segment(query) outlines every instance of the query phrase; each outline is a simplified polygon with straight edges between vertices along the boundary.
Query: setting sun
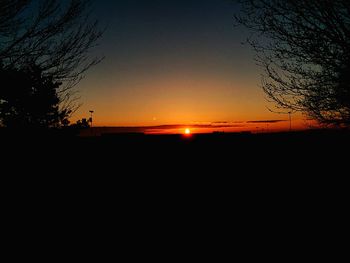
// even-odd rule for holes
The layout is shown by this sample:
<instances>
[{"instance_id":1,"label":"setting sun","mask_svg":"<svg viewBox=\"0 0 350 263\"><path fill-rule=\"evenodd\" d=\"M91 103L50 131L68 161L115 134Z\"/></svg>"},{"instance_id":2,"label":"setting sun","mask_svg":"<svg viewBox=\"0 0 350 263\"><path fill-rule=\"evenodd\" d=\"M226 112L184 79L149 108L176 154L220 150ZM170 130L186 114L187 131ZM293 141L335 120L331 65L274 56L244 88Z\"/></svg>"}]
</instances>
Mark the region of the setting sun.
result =
<instances>
[{"instance_id":1,"label":"setting sun","mask_svg":"<svg viewBox=\"0 0 350 263\"><path fill-rule=\"evenodd\" d=\"M186 130L185 128L185 133L186 135L190 135L191 133L191 131L188 127Z\"/></svg>"}]
</instances>

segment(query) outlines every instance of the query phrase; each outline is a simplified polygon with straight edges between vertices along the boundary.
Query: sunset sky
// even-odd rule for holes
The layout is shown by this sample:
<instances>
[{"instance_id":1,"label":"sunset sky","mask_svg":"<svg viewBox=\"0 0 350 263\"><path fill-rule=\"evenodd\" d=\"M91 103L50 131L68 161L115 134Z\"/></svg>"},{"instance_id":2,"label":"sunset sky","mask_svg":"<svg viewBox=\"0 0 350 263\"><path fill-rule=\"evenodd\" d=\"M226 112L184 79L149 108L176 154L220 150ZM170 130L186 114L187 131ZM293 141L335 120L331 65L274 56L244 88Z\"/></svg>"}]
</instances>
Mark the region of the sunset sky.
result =
<instances>
[{"instance_id":1,"label":"sunset sky","mask_svg":"<svg viewBox=\"0 0 350 263\"><path fill-rule=\"evenodd\" d=\"M260 70L255 64L253 54L248 46L242 45L248 34L241 28L234 27L233 15L239 10L232 1L228 0L97 0L93 4L93 15L99 19L102 25L108 25L107 30L95 53L106 57L102 63L91 69L78 87L82 105L73 117L72 121L89 117L89 110L94 110L94 126L142 126L181 125L193 126L204 130L216 125L223 130L253 130L267 127L271 129L289 129L288 115L275 114L268 111L267 106L272 107L266 100L260 85ZM303 122L300 116L293 116L294 125L299 127ZM277 121L268 123L262 122L266 120Z\"/></svg>"}]
</instances>

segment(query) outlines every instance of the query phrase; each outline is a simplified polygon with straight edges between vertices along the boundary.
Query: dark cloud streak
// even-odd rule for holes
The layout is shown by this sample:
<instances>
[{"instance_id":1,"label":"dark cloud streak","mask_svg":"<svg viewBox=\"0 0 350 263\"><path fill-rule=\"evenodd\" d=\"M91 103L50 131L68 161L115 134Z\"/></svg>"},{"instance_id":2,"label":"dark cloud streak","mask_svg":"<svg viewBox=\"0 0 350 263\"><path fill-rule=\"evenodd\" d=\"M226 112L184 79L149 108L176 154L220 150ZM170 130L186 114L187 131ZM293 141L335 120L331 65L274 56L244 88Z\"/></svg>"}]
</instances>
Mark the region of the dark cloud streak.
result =
<instances>
[{"instance_id":1,"label":"dark cloud streak","mask_svg":"<svg viewBox=\"0 0 350 263\"><path fill-rule=\"evenodd\" d=\"M285 122L288 120L258 120L254 121L248 121L245 123L254 124L265 124L276 123Z\"/></svg>"},{"instance_id":2,"label":"dark cloud streak","mask_svg":"<svg viewBox=\"0 0 350 263\"><path fill-rule=\"evenodd\" d=\"M169 125L147 126L133 126L111 127L94 127L94 134L105 134L128 133L149 133L156 132L160 133L168 131L174 131L188 128L193 129L211 129L216 130L214 129L233 128L242 128L246 126L242 124L231 124L229 123L227 124L218 125L214 124L195 124L189 125L181 124Z\"/></svg>"}]
</instances>

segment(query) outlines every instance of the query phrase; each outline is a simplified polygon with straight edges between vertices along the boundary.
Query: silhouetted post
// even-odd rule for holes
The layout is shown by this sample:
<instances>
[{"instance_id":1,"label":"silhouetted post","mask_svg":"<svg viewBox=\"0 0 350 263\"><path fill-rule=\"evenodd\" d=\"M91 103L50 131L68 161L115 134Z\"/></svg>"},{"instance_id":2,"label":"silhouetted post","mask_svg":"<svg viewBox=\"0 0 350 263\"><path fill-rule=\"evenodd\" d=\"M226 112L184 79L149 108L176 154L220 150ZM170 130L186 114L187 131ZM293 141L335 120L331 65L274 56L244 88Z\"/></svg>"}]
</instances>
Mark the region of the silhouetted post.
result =
<instances>
[{"instance_id":1,"label":"silhouetted post","mask_svg":"<svg viewBox=\"0 0 350 263\"><path fill-rule=\"evenodd\" d=\"M290 126L289 130L291 133L292 129L292 123L291 112L288 112L289 116L289 120Z\"/></svg>"},{"instance_id":2,"label":"silhouetted post","mask_svg":"<svg viewBox=\"0 0 350 263\"><path fill-rule=\"evenodd\" d=\"M91 129L93 125L93 113L95 112L91 110L89 111L91 115L90 117L91 127L90 125Z\"/></svg>"}]
</instances>

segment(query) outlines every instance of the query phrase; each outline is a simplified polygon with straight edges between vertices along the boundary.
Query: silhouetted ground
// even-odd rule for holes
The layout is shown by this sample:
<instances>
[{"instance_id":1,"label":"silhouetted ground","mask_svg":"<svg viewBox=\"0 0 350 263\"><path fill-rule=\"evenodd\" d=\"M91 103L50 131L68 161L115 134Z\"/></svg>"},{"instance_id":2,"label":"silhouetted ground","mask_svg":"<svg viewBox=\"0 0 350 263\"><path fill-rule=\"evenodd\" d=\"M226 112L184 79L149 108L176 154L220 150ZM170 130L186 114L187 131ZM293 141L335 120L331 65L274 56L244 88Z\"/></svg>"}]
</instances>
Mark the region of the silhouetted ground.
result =
<instances>
[{"instance_id":1,"label":"silhouetted ground","mask_svg":"<svg viewBox=\"0 0 350 263\"><path fill-rule=\"evenodd\" d=\"M1 131L0 136L4 157L8 160L26 161L39 166L46 162L51 163L58 169L65 167L79 168L85 172L97 169L101 171L108 168L120 172L124 166L131 170L157 171L162 170L164 174L179 168L179 172L186 173L186 168L201 171L207 171L206 166L218 174L234 173L239 170L245 173L265 174L292 171L301 174L303 169L326 170L331 168L330 164L335 169L347 164L350 138L348 131L310 131L290 133L250 134L239 133L223 134L199 134L188 137L181 135L118 134L84 138L58 132L45 133L41 132L29 132L17 133Z\"/></svg>"},{"instance_id":2,"label":"silhouetted ground","mask_svg":"<svg viewBox=\"0 0 350 263\"><path fill-rule=\"evenodd\" d=\"M50 224L52 217L58 223L48 226L60 232L68 225L80 237L93 234L88 231L97 221L99 230L109 234L112 228L122 229L127 232L126 238L130 238L132 233L148 238L154 234L153 229L181 239L192 233L198 238L208 235L208 229L224 234L231 230L241 233L240 242L253 236L260 236L262 242L273 234L275 239L294 237L298 240L307 233L315 238L325 235L324 226L333 222L336 230L337 224L345 216L348 191L349 133L332 131L328 132L318 131L272 134L219 134L197 135L188 138L171 135L153 136L138 134L121 134L90 138L71 137L60 134L7 134L3 131L1 137L1 175L3 203L11 222L20 226L39 215L43 223Z\"/></svg>"},{"instance_id":3,"label":"silhouetted ground","mask_svg":"<svg viewBox=\"0 0 350 263\"><path fill-rule=\"evenodd\" d=\"M1 139L2 152L1 163L3 180L14 181L16 187L22 186L27 190L33 187L45 191L59 193L58 196L65 195L60 189L72 194L80 192L87 196L96 195L108 200L115 195L128 200L140 195L155 198L160 200L165 196L176 199L188 195L215 198L222 200L228 200L234 196L243 202L252 199L259 203L259 198L278 200L282 195L289 199L300 198L306 194L320 198L321 194L334 197L339 196L338 200L342 200L348 176L350 136L348 132L334 131L308 131L304 132L269 134L209 134L186 137L179 135L118 134L92 138L84 138L58 134L8 134L2 132Z\"/></svg>"}]
</instances>

